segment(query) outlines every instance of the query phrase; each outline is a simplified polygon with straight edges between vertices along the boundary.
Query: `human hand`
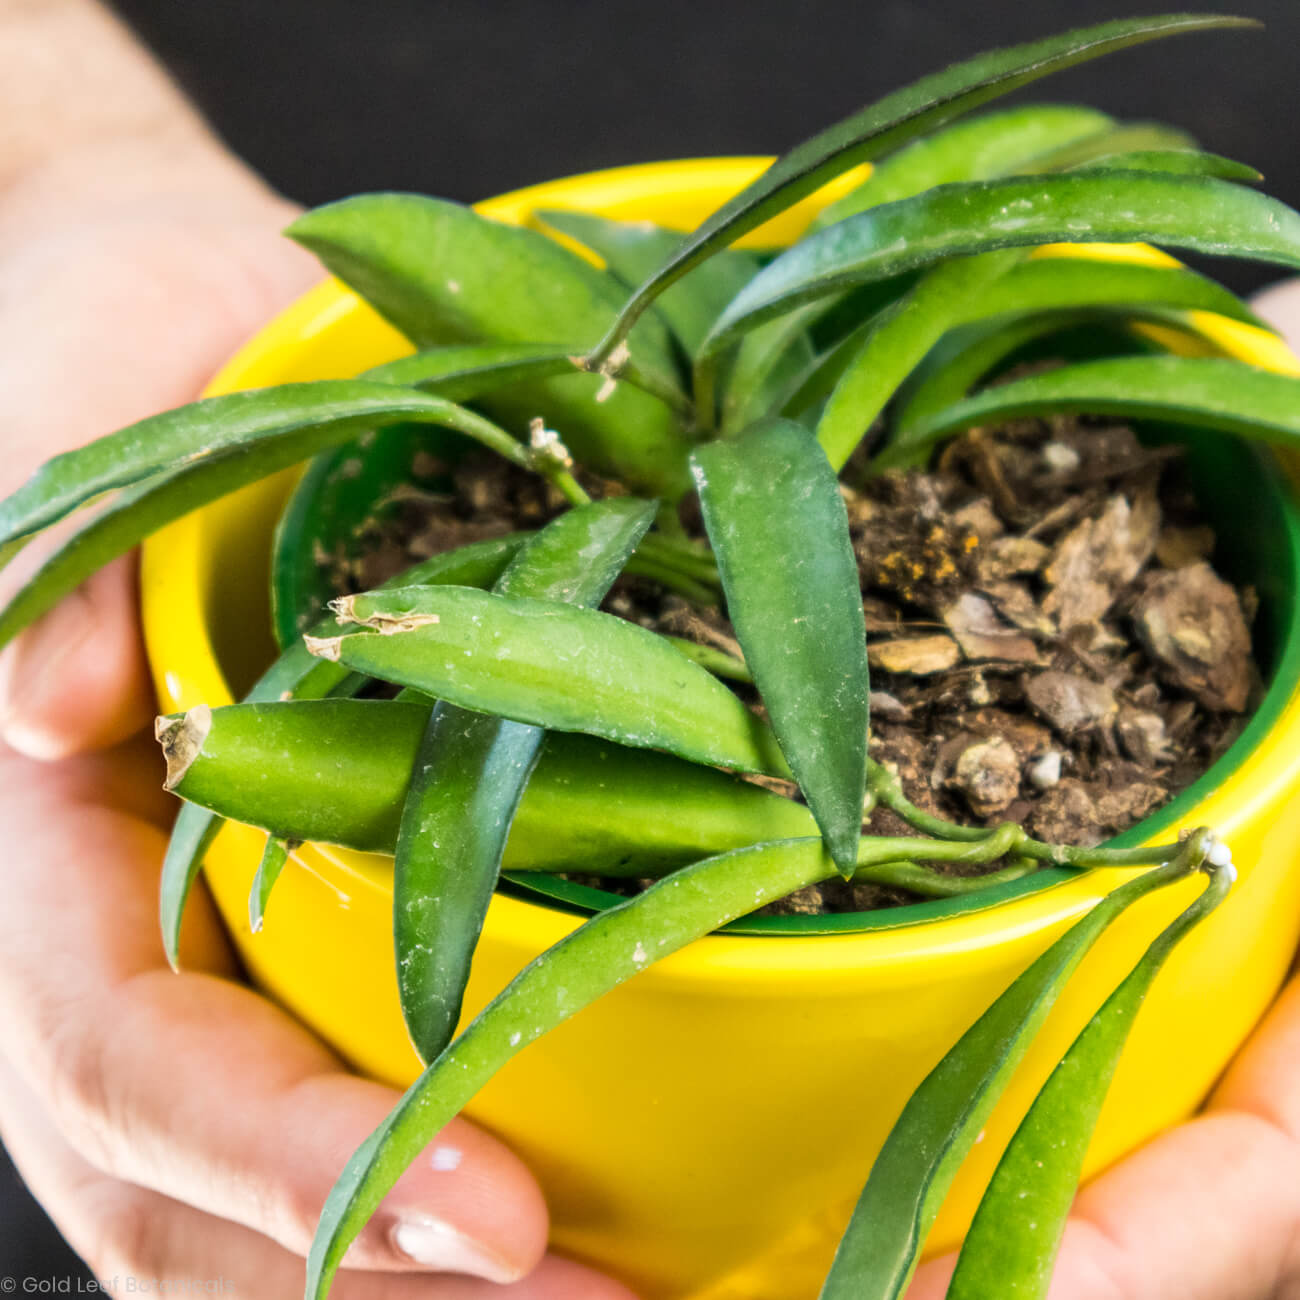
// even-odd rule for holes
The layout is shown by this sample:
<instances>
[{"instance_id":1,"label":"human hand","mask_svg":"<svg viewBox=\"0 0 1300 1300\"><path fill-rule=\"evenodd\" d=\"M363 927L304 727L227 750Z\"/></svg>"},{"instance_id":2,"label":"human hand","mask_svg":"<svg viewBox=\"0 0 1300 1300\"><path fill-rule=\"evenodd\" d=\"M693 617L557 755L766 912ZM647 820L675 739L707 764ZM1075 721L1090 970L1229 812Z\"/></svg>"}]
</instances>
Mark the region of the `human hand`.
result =
<instances>
[{"instance_id":1,"label":"human hand","mask_svg":"<svg viewBox=\"0 0 1300 1300\"><path fill-rule=\"evenodd\" d=\"M0 1132L25 1178L66 1236L101 1278L226 1279L229 1294L272 1300L301 1295L304 1255L323 1200L349 1155L397 1101L393 1090L351 1075L320 1041L237 980L235 963L206 896L195 894L184 940L186 975L174 976L164 959L157 924L158 873L174 802L162 793L157 748L137 735L155 711L140 640L131 561L109 567L17 641L0 662L0 817L6 839L5 905L0 911ZM321 272L278 232L294 211L220 148L116 27L82 0L20 8L38 24L60 14L78 39L62 50L75 69L73 46L118 59L113 88L127 98L143 84L150 107L133 129L41 151L27 166L3 173L14 152L0 148L0 380L6 403L0 496L12 490L43 458L145 415L189 400L237 344ZM504 1146L464 1121L455 1121L390 1196L353 1252L335 1290L341 1300L513 1295L521 1300L630 1300L625 1288L545 1252L548 1214L533 1177ZM0 56L16 18L0 0Z\"/></svg>"},{"instance_id":2,"label":"human hand","mask_svg":"<svg viewBox=\"0 0 1300 1300\"><path fill-rule=\"evenodd\" d=\"M194 897L184 938L185 974L174 975L164 961L157 925L158 870L173 807L158 785L158 758L151 740L139 737L114 750L44 765L9 750L0 753L0 822L6 833L6 901L0 915L0 1130L23 1176L72 1244L101 1279L225 1279L227 1295L279 1300L301 1295L304 1255L325 1196L350 1154L394 1106L394 1091L350 1074L313 1035L233 977L233 963L206 897ZM473 1299L501 1294L524 1300L630 1300L627 1290L559 1257L542 1258L548 1229L544 1201L528 1171L504 1146L462 1119L448 1126L387 1199L356 1246L335 1289L338 1300ZM515 1283L503 1288L465 1277L430 1277L444 1271Z\"/></svg>"},{"instance_id":3,"label":"human hand","mask_svg":"<svg viewBox=\"0 0 1300 1300\"><path fill-rule=\"evenodd\" d=\"M1085 1186L1077 1197L1064 1234L1048 1300L1300 1300L1300 1012L1300 970L1296 970L1279 999L1249 1039L1197 1117L1155 1139ZM1290 280L1263 292L1251 305L1300 351L1300 281ZM908 1293L908 1300L941 1300L956 1260L949 1256L923 1265Z\"/></svg>"}]
</instances>

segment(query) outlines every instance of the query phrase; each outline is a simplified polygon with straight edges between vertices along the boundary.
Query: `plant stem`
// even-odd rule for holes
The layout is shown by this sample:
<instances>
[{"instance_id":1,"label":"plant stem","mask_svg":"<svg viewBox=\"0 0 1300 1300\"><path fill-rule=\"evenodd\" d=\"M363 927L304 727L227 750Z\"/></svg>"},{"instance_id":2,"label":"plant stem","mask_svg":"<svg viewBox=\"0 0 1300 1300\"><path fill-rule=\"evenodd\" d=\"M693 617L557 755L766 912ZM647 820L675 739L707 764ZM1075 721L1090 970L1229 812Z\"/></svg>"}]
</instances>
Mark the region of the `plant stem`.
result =
<instances>
[{"instance_id":1,"label":"plant stem","mask_svg":"<svg viewBox=\"0 0 1300 1300\"><path fill-rule=\"evenodd\" d=\"M682 573L653 554L639 552L632 557L625 569L628 573L655 581L672 590L697 605L712 606L717 604L717 593L688 574Z\"/></svg>"},{"instance_id":2,"label":"plant stem","mask_svg":"<svg viewBox=\"0 0 1300 1300\"><path fill-rule=\"evenodd\" d=\"M952 876L939 873L911 861L899 860L860 868L853 876L854 882L867 882L906 889L914 893L930 897L949 897L969 895L994 885L1021 878L1037 869L1038 864L1034 860L1024 857L1018 857L1002 869L971 876Z\"/></svg>"}]
</instances>

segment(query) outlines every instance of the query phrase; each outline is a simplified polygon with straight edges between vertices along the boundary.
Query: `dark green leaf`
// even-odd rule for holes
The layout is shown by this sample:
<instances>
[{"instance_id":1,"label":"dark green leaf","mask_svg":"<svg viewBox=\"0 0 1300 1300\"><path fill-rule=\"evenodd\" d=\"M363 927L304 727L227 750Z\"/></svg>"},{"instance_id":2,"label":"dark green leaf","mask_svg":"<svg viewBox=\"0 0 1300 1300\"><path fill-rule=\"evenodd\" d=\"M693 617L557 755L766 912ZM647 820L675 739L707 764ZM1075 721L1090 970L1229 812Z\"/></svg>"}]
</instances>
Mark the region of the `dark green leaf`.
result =
<instances>
[{"instance_id":1,"label":"dark green leaf","mask_svg":"<svg viewBox=\"0 0 1300 1300\"><path fill-rule=\"evenodd\" d=\"M1234 360L1154 356L1116 358L1084 363L997 385L913 424L909 450L934 442L953 431L1014 418L1062 413L1082 413L1157 420L1219 430L1265 441L1291 443L1300 437L1300 378L1267 372ZM889 448L876 462L883 468L893 456Z\"/></svg>"},{"instance_id":2,"label":"dark green leaf","mask_svg":"<svg viewBox=\"0 0 1300 1300\"><path fill-rule=\"evenodd\" d=\"M798 243L761 271L735 300L715 326L708 347L720 346L736 333L827 294L941 260L998 250L1057 242L1146 242L1300 267L1300 215L1275 200L1233 184L1210 178L1131 172L1120 174L1076 172L1063 175L949 185L899 202L868 210Z\"/></svg>"},{"instance_id":3,"label":"dark green leaf","mask_svg":"<svg viewBox=\"0 0 1300 1300\"><path fill-rule=\"evenodd\" d=\"M458 1020L473 953L496 884L511 823L540 752L544 734L542 729L467 710L445 701L434 707L414 765L400 823L394 863L394 934L400 1002L409 1034L423 1061L434 1058L450 1040ZM494 589L503 596L528 596L588 606L600 602L655 518L655 504L624 496L570 510L545 527L514 557Z\"/></svg>"},{"instance_id":4,"label":"dark green leaf","mask_svg":"<svg viewBox=\"0 0 1300 1300\"><path fill-rule=\"evenodd\" d=\"M730 920L824 877L827 873L821 842L813 839L758 845L695 864L613 909L600 913L528 965L412 1085L390 1115L352 1157L326 1202L308 1260L308 1300L326 1300L332 1278L348 1247L401 1174L434 1137L512 1056L604 994L657 961Z\"/></svg>"},{"instance_id":5,"label":"dark green leaf","mask_svg":"<svg viewBox=\"0 0 1300 1300\"><path fill-rule=\"evenodd\" d=\"M520 445L487 421L439 397L387 384L356 380L328 381L293 384L209 398L148 418L80 448L50 458L24 485L0 503L0 538L5 542L39 531L104 492L134 484L160 473L189 474L233 451L245 455L293 440L294 449L317 443L298 457L347 440L362 430L405 420L445 425L485 441L495 449L522 456ZM235 476L243 483L261 475Z\"/></svg>"},{"instance_id":6,"label":"dark green leaf","mask_svg":"<svg viewBox=\"0 0 1300 1300\"><path fill-rule=\"evenodd\" d=\"M1003 1154L966 1237L946 1300L984 1300L993 1293L1006 1300L1042 1300L1047 1296L1058 1246L1077 1187L1093 1130L1127 1038L1154 979L1177 944L1223 900L1235 874L1231 870L1215 872L1203 894L1154 941L1136 967L1093 1017L1049 1078Z\"/></svg>"},{"instance_id":7,"label":"dark green leaf","mask_svg":"<svg viewBox=\"0 0 1300 1300\"><path fill-rule=\"evenodd\" d=\"M1191 867L1185 855L1122 886L1100 902L1018 977L952 1048L912 1095L876 1160L822 1290L819 1300L894 1300L904 1294L926 1236L958 1168L1065 984L1100 934L1130 903L1187 874Z\"/></svg>"},{"instance_id":8,"label":"dark green leaf","mask_svg":"<svg viewBox=\"0 0 1300 1300\"><path fill-rule=\"evenodd\" d=\"M832 857L845 875L852 875L862 820L866 773L869 686L862 599L845 506L834 470L806 429L787 421L773 420L755 426L735 439L703 445L691 457L705 525L717 559L730 617L784 753L819 824Z\"/></svg>"},{"instance_id":9,"label":"dark green leaf","mask_svg":"<svg viewBox=\"0 0 1300 1300\"><path fill-rule=\"evenodd\" d=\"M880 157L968 111L1050 73L1129 46L1170 35L1211 28L1256 25L1250 20L1224 16L1181 14L1110 22L998 51L982 54L918 81L857 112L793 149L705 221L636 292L593 355L606 358L653 299L698 263L857 164Z\"/></svg>"},{"instance_id":10,"label":"dark green leaf","mask_svg":"<svg viewBox=\"0 0 1300 1300\"><path fill-rule=\"evenodd\" d=\"M673 253L684 237L683 233L658 227L649 222L618 222L583 212L546 210L533 214L543 229L551 228L583 244L604 259L608 270L629 290L636 287ZM656 306L688 355L693 356L715 319L758 269L759 259L741 249L725 249L662 295Z\"/></svg>"},{"instance_id":11,"label":"dark green leaf","mask_svg":"<svg viewBox=\"0 0 1300 1300\"><path fill-rule=\"evenodd\" d=\"M989 180L1015 171L1022 165L1065 146L1093 138L1115 124L1111 116L1084 106L1047 104L1017 106L962 120L913 142L878 163L865 182L820 212L811 228L814 232L874 206L907 198L936 186L962 181Z\"/></svg>"},{"instance_id":12,"label":"dark green leaf","mask_svg":"<svg viewBox=\"0 0 1300 1300\"><path fill-rule=\"evenodd\" d=\"M437 397L380 384L344 383L342 388L363 390L350 401L308 400L298 390L335 390L330 381L211 399L132 427L128 434L159 421L158 437L174 429L169 417L184 417L190 443L216 442L243 429L248 441L220 454L179 456L185 467L169 474L157 474L129 488L69 537L0 611L0 646L5 644L92 573L168 523L251 482L258 481L354 437L363 422L378 426L400 420L448 426L528 465L528 452L501 430L476 414ZM96 443L82 449L60 470L57 457L0 507L25 522L40 518L39 528L96 493L92 486L112 473L111 450ZM298 414L298 423L240 420L251 407L236 400L244 396L267 399L256 408ZM41 490L47 470L62 490ZM111 435L100 443L113 444L120 435ZM345 414L368 409L369 415ZM377 397L387 391L387 404ZM193 413L202 406L202 420Z\"/></svg>"},{"instance_id":13,"label":"dark green leaf","mask_svg":"<svg viewBox=\"0 0 1300 1300\"><path fill-rule=\"evenodd\" d=\"M616 280L537 232L491 221L456 203L408 194L374 194L343 200L304 214L287 230L422 349L445 344L551 344L579 350L604 329L623 296ZM685 489L686 438L667 405L622 382L604 403L594 400L603 380L597 376L574 373L527 383L514 383L481 399L485 409L509 425L540 415L557 427L580 463L638 486L677 496ZM676 385L670 339L660 322L646 320L631 339L638 365L669 389Z\"/></svg>"}]
</instances>

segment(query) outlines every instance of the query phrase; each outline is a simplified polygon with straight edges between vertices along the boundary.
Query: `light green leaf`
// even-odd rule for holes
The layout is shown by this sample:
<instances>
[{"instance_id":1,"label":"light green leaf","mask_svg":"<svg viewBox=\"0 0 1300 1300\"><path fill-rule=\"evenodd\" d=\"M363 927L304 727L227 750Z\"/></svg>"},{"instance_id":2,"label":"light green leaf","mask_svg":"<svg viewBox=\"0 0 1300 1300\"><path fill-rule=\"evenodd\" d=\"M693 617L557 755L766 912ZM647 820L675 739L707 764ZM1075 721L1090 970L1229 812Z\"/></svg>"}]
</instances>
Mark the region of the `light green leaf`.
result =
<instances>
[{"instance_id":1,"label":"light green leaf","mask_svg":"<svg viewBox=\"0 0 1300 1300\"><path fill-rule=\"evenodd\" d=\"M935 186L962 181L988 180L1016 171L1019 167L1064 146L1094 138L1115 123L1109 115L1085 106L1047 104L1017 106L959 121L911 143L878 163L864 183L826 207L809 228L814 232L872 207L910 197Z\"/></svg>"},{"instance_id":2,"label":"light green leaf","mask_svg":"<svg viewBox=\"0 0 1300 1300\"><path fill-rule=\"evenodd\" d=\"M1263 441L1293 443L1300 438L1300 378L1267 372L1234 360L1164 356L1114 358L1083 363L997 385L912 424L912 436L905 450L912 452L957 430L1017 418L1063 413L1077 413L1154 420L1220 430ZM893 461L897 454L888 447L875 463L881 469Z\"/></svg>"},{"instance_id":3,"label":"light green leaf","mask_svg":"<svg viewBox=\"0 0 1300 1300\"><path fill-rule=\"evenodd\" d=\"M198 748L188 765L174 764L173 792L188 800L181 815L215 813L286 839L331 843L368 852L393 853L411 772L433 708L430 702L329 699L234 704L213 710ZM718 770L648 750L634 749L577 734L549 733L510 829L503 864L506 870L549 872L572 871L616 877L652 877L709 855L761 840L817 835L807 807ZM198 735L199 720L193 719L189 735Z\"/></svg>"},{"instance_id":4,"label":"light green leaf","mask_svg":"<svg viewBox=\"0 0 1300 1300\"><path fill-rule=\"evenodd\" d=\"M1241 182L1257 182L1263 179L1262 174L1253 167L1216 154L1188 149L1175 150L1135 150L1103 155L1074 167L1074 171L1098 170L1115 171L1126 170L1164 172L1174 174L1206 176Z\"/></svg>"},{"instance_id":5,"label":"light green leaf","mask_svg":"<svg viewBox=\"0 0 1300 1300\"><path fill-rule=\"evenodd\" d=\"M980 1204L962 1247L946 1300L983 1300L993 1293L1006 1300L1044 1300L1050 1286L1057 1249L1078 1186L1087 1149L1121 1053L1151 985L1176 945L1225 898L1235 872L1216 870L1203 894L1154 941L1138 964L1087 1025L1047 1081L1007 1147Z\"/></svg>"},{"instance_id":6,"label":"light green leaf","mask_svg":"<svg viewBox=\"0 0 1300 1300\"><path fill-rule=\"evenodd\" d=\"M583 732L636 747L661 748L693 761L749 771L785 775L788 771L771 731L717 680L650 631L607 614L548 601L504 597L461 588L421 589L409 588L351 597L335 604L342 622L369 625L355 633L308 644L312 649L351 668L475 710L556 730Z\"/></svg>"}]
</instances>

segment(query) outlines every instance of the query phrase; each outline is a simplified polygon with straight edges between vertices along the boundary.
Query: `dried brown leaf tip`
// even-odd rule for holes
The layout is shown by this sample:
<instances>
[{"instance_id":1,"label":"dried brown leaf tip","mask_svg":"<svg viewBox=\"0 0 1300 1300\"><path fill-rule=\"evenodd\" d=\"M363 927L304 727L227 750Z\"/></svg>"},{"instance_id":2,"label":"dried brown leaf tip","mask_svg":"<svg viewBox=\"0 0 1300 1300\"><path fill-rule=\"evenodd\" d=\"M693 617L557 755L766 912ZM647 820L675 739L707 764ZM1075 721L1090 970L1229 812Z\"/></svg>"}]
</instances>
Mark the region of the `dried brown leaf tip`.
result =
<instances>
[{"instance_id":1,"label":"dried brown leaf tip","mask_svg":"<svg viewBox=\"0 0 1300 1300\"><path fill-rule=\"evenodd\" d=\"M330 602L330 608L339 622L369 628L383 635L391 635L415 630L422 627L440 623L440 616L433 613L417 613L413 611L373 611L367 614L359 614L356 609L358 597L349 595L338 598ZM309 643L309 651L322 657L338 659L337 648L333 654L313 648ZM330 642L337 642L340 638L306 638L318 645L324 645Z\"/></svg>"},{"instance_id":2,"label":"dried brown leaf tip","mask_svg":"<svg viewBox=\"0 0 1300 1300\"><path fill-rule=\"evenodd\" d=\"M164 789L172 790L178 785L201 750L212 725L212 712L209 706L201 705L180 716L159 716L155 723L155 737L162 747L167 767Z\"/></svg>"},{"instance_id":3,"label":"dried brown leaf tip","mask_svg":"<svg viewBox=\"0 0 1300 1300\"><path fill-rule=\"evenodd\" d=\"M319 638L308 635L303 638L305 647L311 655L333 662L340 660L342 638L337 636Z\"/></svg>"}]
</instances>

